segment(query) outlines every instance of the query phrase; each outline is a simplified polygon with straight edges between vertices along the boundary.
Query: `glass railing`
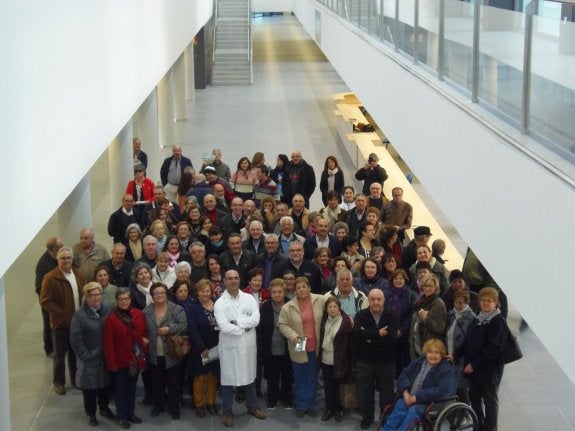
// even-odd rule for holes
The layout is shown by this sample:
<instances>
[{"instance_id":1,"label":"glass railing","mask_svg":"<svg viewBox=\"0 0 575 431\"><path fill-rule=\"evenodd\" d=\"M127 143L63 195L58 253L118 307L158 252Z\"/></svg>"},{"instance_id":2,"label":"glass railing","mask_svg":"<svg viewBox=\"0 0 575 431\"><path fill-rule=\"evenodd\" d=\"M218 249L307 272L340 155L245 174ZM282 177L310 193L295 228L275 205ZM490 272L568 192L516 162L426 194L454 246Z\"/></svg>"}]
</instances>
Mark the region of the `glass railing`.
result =
<instances>
[{"instance_id":1,"label":"glass railing","mask_svg":"<svg viewBox=\"0 0 575 431\"><path fill-rule=\"evenodd\" d=\"M557 154L575 170L575 23L571 22L575 16L575 1L525 0L523 10L509 10L496 6L507 3L523 3L495 0L317 0L330 9L402 56L407 56L420 65L422 73L434 73L438 79L446 82L459 90L472 101L480 104Z\"/></svg>"}]
</instances>

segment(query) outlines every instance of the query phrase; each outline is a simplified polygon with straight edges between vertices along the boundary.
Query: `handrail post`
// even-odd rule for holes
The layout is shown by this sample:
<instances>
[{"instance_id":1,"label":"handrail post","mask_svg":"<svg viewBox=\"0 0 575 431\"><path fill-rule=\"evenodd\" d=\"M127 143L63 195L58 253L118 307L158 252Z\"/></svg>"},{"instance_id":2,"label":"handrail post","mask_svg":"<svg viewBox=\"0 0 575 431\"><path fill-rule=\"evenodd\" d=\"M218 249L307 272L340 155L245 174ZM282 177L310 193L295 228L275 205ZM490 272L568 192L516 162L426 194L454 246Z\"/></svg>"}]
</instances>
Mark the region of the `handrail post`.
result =
<instances>
[{"instance_id":1,"label":"handrail post","mask_svg":"<svg viewBox=\"0 0 575 431\"><path fill-rule=\"evenodd\" d=\"M414 25L413 30L414 28L413 35L414 39L413 54L413 63L416 64L418 63L419 47L418 38L419 40L419 0L415 0L414 9Z\"/></svg>"},{"instance_id":2,"label":"handrail post","mask_svg":"<svg viewBox=\"0 0 575 431\"><path fill-rule=\"evenodd\" d=\"M521 129L522 133L529 134L530 112L531 86L532 51L533 27L533 17L536 13L538 9L538 0L531 0L528 4L525 11L525 23L524 44L523 67L522 100L522 106Z\"/></svg>"},{"instance_id":3,"label":"handrail post","mask_svg":"<svg viewBox=\"0 0 575 431\"><path fill-rule=\"evenodd\" d=\"M472 84L471 99L473 103L478 103L479 81L479 52L480 36L481 14L481 0L474 0L474 20L473 35L472 58Z\"/></svg>"},{"instance_id":4,"label":"handrail post","mask_svg":"<svg viewBox=\"0 0 575 431\"><path fill-rule=\"evenodd\" d=\"M438 80L443 81L445 72L445 0L439 0L439 15L438 38L438 66L437 70L438 74Z\"/></svg>"},{"instance_id":5,"label":"handrail post","mask_svg":"<svg viewBox=\"0 0 575 431\"><path fill-rule=\"evenodd\" d=\"M399 0L395 0L395 23L394 34L395 32L394 42L395 52L399 52L399 4Z\"/></svg>"}]
</instances>

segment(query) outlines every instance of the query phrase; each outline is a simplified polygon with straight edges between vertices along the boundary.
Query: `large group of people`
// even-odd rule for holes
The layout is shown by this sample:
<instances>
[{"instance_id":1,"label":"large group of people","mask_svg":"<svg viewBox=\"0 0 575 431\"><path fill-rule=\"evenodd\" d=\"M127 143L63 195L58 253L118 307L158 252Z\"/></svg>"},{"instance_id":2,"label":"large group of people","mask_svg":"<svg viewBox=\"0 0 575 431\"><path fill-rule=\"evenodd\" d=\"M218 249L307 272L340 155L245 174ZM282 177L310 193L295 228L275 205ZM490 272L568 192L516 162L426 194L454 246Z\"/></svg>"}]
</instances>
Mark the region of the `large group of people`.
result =
<instances>
[{"instance_id":1,"label":"large group of people","mask_svg":"<svg viewBox=\"0 0 575 431\"><path fill-rule=\"evenodd\" d=\"M497 429L497 391L503 370L497 361L505 344L505 297L473 254L461 270L447 271L442 256L442 243L428 245L432 233L426 225L414 228L411 242L405 232L411 228L412 210L399 187L393 188L390 200L382 192L387 175L374 153L354 177L364 182L362 192L355 194L335 156L327 156L319 183L323 208L310 208L310 198L316 189L316 173L298 151L277 156L275 168L268 167L263 153L241 158L231 171L217 148L197 172L178 145L161 166L161 183L155 183L146 174L148 160L137 137L134 141L134 178L126 187L121 207L109 216L108 232L114 244L110 252L96 241L91 228L81 230L79 243L70 248L57 238L50 238L36 269L36 289L43 312L45 353L53 358L54 392L66 395L66 356L71 385L82 390L89 425L98 426L96 411L125 429L142 422L135 409L136 382L141 378L144 389L143 405L149 405L152 418L165 412L178 421L184 393L189 392L197 418L221 414L224 426L233 427L233 402L244 402L248 413L261 421L268 416L259 404L263 380L267 380L266 409L294 408L296 418L317 416L318 373L320 369L326 396L321 421L342 421L345 412L338 396L342 383L356 382L362 430L369 428L376 417L375 390L379 392L378 412L394 401L396 387L400 398L384 429L399 429L421 415L421 405L452 394L473 405L482 430ZM173 349L183 336L189 337L191 348L183 357ZM115 402L116 413L108 407L112 396Z\"/></svg>"}]
</instances>

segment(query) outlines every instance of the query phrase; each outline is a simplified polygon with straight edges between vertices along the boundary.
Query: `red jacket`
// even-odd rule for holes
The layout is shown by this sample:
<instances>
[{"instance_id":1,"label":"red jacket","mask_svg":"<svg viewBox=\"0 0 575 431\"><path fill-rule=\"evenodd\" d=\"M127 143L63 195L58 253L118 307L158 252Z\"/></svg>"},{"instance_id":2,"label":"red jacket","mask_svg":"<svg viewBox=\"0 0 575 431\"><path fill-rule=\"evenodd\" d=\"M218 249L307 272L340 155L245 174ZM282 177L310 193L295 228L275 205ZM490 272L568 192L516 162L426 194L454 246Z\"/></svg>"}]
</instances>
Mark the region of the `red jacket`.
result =
<instances>
[{"instance_id":1,"label":"red jacket","mask_svg":"<svg viewBox=\"0 0 575 431\"><path fill-rule=\"evenodd\" d=\"M117 315L114 310L104 322L103 341L104 354L108 370L115 371L121 368L128 368L132 362L137 362L133 350L133 345L132 336L139 344L143 351L147 350L143 343L143 339L146 335L146 320L142 311L134 307L130 307L130 314L132 321L132 334L126 324Z\"/></svg>"},{"instance_id":2,"label":"red jacket","mask_svg":"<svg viewBox=\"0 0 575 431\"><path fill-rule=\"evenodd\" d=\"M154 202L154 194L155 182L148 178L145 178L142 184L142 196L143 200L150 202ZM135 180L130 180L126 188L125 193L134 196Z\"/></svg>"},{"instance_id":3,"label":"red jacket","mask_svg":"<svg viewBox=\"0 0 575 431\"><path fill-rule=\"evenodd\" d=\"M263 286L260 290L259 302L258 305L260 306L266 301L269 299L270 299L270 295L267 289L264 289ZM249 287L246 288L241 291L251 295L251 293Z\"/></svg>"}]
</instances>

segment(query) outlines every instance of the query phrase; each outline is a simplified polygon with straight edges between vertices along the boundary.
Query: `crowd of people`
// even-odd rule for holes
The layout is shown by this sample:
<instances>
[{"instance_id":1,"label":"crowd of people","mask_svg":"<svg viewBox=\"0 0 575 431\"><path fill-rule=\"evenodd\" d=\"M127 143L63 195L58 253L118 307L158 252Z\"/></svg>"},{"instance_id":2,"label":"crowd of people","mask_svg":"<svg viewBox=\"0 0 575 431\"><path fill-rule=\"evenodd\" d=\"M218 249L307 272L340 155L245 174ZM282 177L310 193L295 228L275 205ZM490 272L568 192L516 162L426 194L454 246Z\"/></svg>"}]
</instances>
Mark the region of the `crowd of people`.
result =
<instances>
[{"instance_id":1,"label":"crowd of people","mask_svg":"<svg viewBox=\"0 0 575 431\"><path fill-rule=\"evenodd\" d=\"M143 405L149 405L152 418L165 412L178 421L184 393L189 392L198 419L221 414L224 426L233 426L233 402L244 403L249 414L263 421L267 416L258 399L263 397L262 380L266 380L266 409L294 408L296 417L317 417L318 370L323 380L326 401L321 420L343 421L344 410L339 397L341 384L356 383L362 430L370 427L376 417L375 391L379 392L378 412L401 396L385 429L400 429L422 413L421 404L454 394L471 405L478 416L481 431L497 429L497 391L503 370L498 360L506 341L506 298L470 249L462 270L447 271L442 256L446 244L439 239L429 246L431 231L426 225L414 228L411 242L405 232L411 228L413 211L399 186L392 189L391 200L382 193L387 175L374 153L354 175L364 186L357 195L334 156L327 157L319 181L323 207L310 209L310 198L316 190L316 173L298 151L277 156L275 167L268 167L263 153L240 158L234 170L222 161L222 151L216 148L197 171L178 145L161 166L159 184L146 175L148 160L137 137L134 141L134 178L126 187L120 208L109 216L108 232L114 244L111 250L96 242L91 228L81 230L79 243L69 248L58 237L50 238L36 269L36 289L43 312L45 353L53 358L53 390L60 395L66 394L66 357L71 385L82 390L89 425L98 426L97 412L126 429L143 421L136 414L136 384L141 378L144 389ZM173 345L183 335L189 337L191 348L185 355L176 354ZM111 397L115 402L115 414L109 407Z\"/></svg>"}]
</instances>

